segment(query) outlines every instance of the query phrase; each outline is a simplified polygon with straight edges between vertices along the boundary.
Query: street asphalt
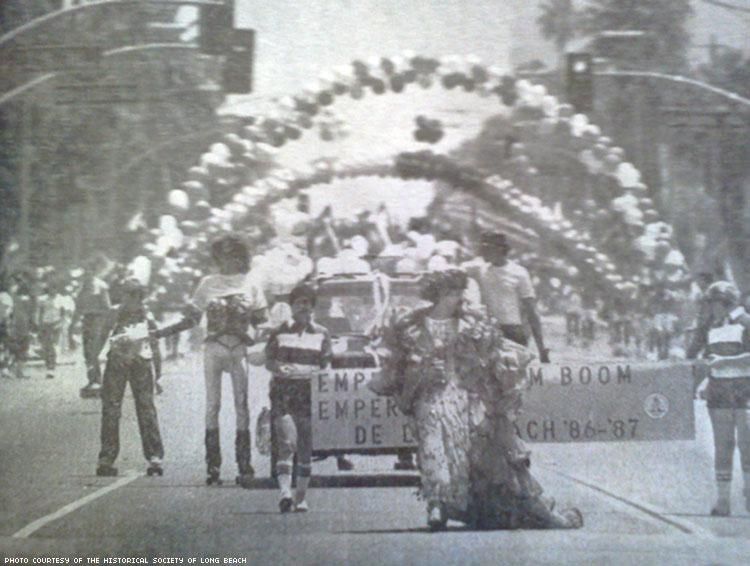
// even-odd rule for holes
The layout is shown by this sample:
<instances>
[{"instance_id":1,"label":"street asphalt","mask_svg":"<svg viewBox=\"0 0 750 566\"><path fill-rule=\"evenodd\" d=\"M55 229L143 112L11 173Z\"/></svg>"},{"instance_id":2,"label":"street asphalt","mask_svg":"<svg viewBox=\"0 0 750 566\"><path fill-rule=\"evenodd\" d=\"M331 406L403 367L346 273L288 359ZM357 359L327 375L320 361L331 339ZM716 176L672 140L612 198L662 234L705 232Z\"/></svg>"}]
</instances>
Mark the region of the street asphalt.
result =
<instances>
[{"instance_id":1,"label":"street asphalt","mask_svg":"<svg viewBox=\"0 0 750 566\"><path fill-rule=\"evenodd\" d=\"M81 362L60 367L54 380L45 380L43 367L29 367L30 380L0 380L0 554L5 565L15 557L28 564L45 557L76 559L139 558L155 565L160 558L196 559L196 564L235 559L251 564L750 564L750 514L744 509L740 468L736 461L732 517L714 518L707 514L713 501L712 441L705 405L696 400L696 439L692 441L533 444L533 468L548 494L561 505L578 505L585 517L585 527L577 531L513 531L471 532L452 522L447 532L430 534L425 527L425 512L412 487L364 488L322 488L311 490L309 513L279 514L275 489L242 489L234 484L232 396L228 378L224 384L221 422L225 485L207 488L204 481L203 443L203 384L199 356L192 355L166 365L163 394L156 399L166 452L164 477L146 478L131 395L126 394L121 430L122 445L117 478L96 478L100 409L99 400L81 400L77 393L84 380ZM354 457L355 471L340 474L383 474L392 472L394 456ZM251 406L253 421L267 402L268 374L257 368L251 374ZM315 464L314 474L337 475L334 458ZM268 459L254 452L254 464L259 476L268 476Z\"/></svg>"}]
</instances>

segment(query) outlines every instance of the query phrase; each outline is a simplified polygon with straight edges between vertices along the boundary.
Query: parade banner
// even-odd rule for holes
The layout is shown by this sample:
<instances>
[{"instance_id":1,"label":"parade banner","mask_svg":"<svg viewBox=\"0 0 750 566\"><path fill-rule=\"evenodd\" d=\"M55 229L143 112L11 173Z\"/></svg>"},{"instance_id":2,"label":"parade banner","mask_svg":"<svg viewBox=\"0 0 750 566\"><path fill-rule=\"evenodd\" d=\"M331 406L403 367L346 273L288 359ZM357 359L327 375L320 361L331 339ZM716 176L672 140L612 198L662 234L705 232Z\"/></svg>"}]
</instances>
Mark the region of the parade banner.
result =
<instances>
[{"instance_id":1,"label":"parade banner","mask_svg":"<svg viewBox=\"0 0 750 566\"><path fill-rule=\"evenodd\" d=\"M694 374L701 369L689 362L665 363L591 362L591 363L535 365L528 368L528 388L524 394L524 403L516 424L518 435L528 442L576 442L692 440L695 435L693 398ZM376 395L366 385L378 369L344 369L320 372L312 382L312 415L313 445L315 450L358 450L373 451L403 447L414 447L416 443L409 419L400 412L394 399Z\"/></svg>"},{"instance_id":2,"label":"parade banner","mask_svg":"<svg viewBox=\"0 0 750 566\"><path fill-rule=\"evenodd\" d=\"M379 369L341 369L318 373L312 381L312 426L314 450L363 450L376 451L380 449L407 447L415 447L416 443L409 420L399 410L394 399L377 395L366 386Z\"/></svg>"},{"instance_id":3,"label":"parade banner","mask_svg":"<svg viewBox=\"0 0 750 566\"><path fill-rule=\"evenodd\" d=\"M668 363L631 363L617 362L536 365L528 368L529 388L525 393L522 411L516 423L517 432L524 440L534 442L564 442L692 440L695 436L694 413L694 375L702 368L690 362Z\"/></svg>"}]
</instances>

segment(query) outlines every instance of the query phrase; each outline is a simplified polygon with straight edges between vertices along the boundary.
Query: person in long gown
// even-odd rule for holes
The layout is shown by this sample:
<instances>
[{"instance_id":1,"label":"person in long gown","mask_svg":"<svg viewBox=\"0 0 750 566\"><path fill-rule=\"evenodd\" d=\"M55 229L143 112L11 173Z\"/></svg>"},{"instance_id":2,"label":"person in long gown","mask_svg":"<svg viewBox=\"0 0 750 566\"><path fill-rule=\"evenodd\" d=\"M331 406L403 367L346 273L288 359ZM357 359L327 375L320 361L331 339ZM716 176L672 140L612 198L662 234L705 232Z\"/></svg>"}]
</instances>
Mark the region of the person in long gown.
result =
<instances>
[{"instance_id":1,"label":"person in long gown","mask_svg":"<svg viewBox=\"0 0 750 566\"><path fill-rule=\"evenodd\" d=\"M582 526L582 515L576 510L556 512L542 496L542 489L529 472L530 458L513 428L513 419L521 404L520 390L526 366L533 356L525 348L507 343L483 314L465 309L462 294L467 285L467 275L459 269L428 274L423 281L422 297L433 305L406 313L387 327L381 352L387 383L383 391L396 396L402 412L412 416L418 444L418 459L421 478L421 497L427 502L427 523L432 530L444 529L449 518L477 528L573 528Z\"/></svg>"}]
</instances>

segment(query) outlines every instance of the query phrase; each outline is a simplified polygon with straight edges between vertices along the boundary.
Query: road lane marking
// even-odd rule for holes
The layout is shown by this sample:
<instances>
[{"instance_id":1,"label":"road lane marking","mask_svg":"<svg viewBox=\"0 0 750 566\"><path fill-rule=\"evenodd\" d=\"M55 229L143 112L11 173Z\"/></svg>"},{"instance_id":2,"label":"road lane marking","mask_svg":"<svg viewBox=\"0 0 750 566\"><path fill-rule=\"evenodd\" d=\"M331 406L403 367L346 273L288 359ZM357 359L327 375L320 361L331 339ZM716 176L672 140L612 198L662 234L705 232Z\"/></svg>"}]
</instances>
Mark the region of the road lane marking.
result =
<instances>
[{"instance_id":1,"label":"road lane marking","mask_svg":"<svg viewBox=\"0 0 750 566\"><path fill-rule=\"evenodd\" d=\"M111 492L132 482L142 476L135 473L130 473L112 483L65 506L54 512L34 521L13 534L11 538L27 538L34 533L48 524L61 518L69 514L99 498Z\"/></svg>"},{"instance_id":2,"label":"road lane marking","mask_svg":"<svg viewBox=\"0 0 750 566\"><path fill-rule=\"evenodd\" d=\"M631 516L643 519L644 514L654 522L658 521L668 525L684 533L693 535L707 539L716 539L717 535L710 530L685 520L678 520L667 516L667 512L652 505L640 502L627 498L594 484L571 475L545 466L540 466L547 470L578 484L588 488L597 493L600 497L615 501L619 503L621 508ZM639 511L642 515L634 514L633 509Z\"/></svg>"}]
</instances>

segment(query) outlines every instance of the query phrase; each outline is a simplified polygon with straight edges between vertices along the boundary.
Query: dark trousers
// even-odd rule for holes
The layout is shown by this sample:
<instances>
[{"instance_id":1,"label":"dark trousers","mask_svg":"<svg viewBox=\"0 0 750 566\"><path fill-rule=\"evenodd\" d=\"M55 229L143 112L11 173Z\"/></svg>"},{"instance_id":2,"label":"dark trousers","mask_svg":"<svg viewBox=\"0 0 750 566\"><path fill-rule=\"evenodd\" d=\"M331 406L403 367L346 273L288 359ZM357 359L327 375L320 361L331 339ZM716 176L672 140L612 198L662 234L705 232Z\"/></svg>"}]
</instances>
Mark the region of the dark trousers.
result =
<instances>
[{"instance_id":1,"label":"dark trousers","mask_svg":"<svg viewBox=\"0 0 750 566\"><path fill-rule=\"evenodd\" d=\"M127 360L113 355L106 364L101 395L102 409L100 464L113 464L119 454L119 427L122 405L126 384L129 383L133 394L144 456L148 460L154 457L163 458L164 453L153 395L154 385L150 362L139 358Z\"/></svg>"},{"instance_id":2,"label":"dark trousers","mask_svg":"<svg viewBox=\"0 0 750 566\"><path fill-rule=\"evenodd\" d=\"M39 329L39 341L41 346L43 359L47 370L51 371L56 368L57 354L56 348L59 338L61 329L59 324L42 324Z\"/></svg>"},{"instance_id":3,"label":"dark trousers","mask_svg":"<svg viewBox=\"0 0 750 566\"><path fill-rule=\"evenodd\" d=\"M523 325L507 324L502 324L499 326L504 337L525 347L528 346L528 337Z\"/></svg>"},{"instance_id":4,"label":"dark trousers","mask_svg":"<svg viewBox=\"0 0 750 566\"><path fill-rule=\"evenodd\" d=\"M85 314L82 320L82 330L83 352L87 370L87 376L89 383L101 383L102 381L99 356L104 346L107 336L107 316L104 314Z\"/></svg>"}]
</instances>

